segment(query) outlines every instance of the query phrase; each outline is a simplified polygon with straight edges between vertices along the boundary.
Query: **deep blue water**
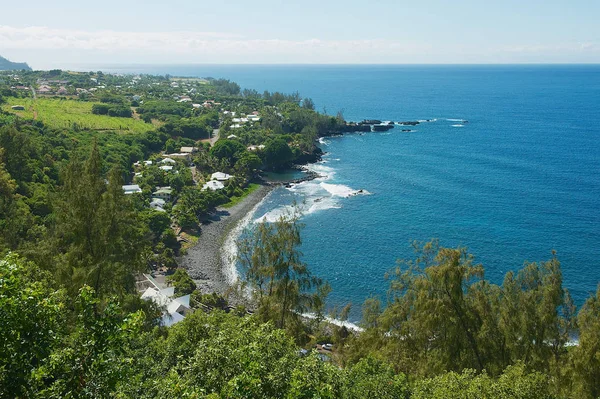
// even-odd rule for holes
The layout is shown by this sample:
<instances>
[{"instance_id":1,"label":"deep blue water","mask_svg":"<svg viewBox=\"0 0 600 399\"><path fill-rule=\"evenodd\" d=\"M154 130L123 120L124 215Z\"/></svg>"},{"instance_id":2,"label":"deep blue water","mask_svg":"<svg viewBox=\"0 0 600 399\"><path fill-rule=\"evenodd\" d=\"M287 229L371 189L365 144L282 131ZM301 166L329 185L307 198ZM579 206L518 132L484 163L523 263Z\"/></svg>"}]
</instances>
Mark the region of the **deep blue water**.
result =
<instances>
[{"instance_id":1,"label":"deep blue water","mask_svg":"<svg viewBox=\"0 0 600 399\"><path fill-rule=\"evenodd\" d=\"M243 87L291 92L297 90L333 115L341 109L348 120L371 118L396 121L437 118L435 122L421 124L408 134L398 127L387 133L373 133L327 139L322 148L328 153L323 164L314 166L329 177L287 189L276 190L258 210L256 217L274 217L295 198L306 199L303 238L304 259L315 273L332 283L331 304L354 303L354 320L360 316L360 305L370 294L384 297L387 286L383 273L394 267L396 259L413 257L411 241L438 238L443 246L466 246L486 268L487 278L499 284L505 272L522 267L524 261L548 260L555 249L563 266L564 281L579 305L595 290L600 278L600 66L241 66L147 67L144 72L223 77L236 81ZM371 195L345 196L359 189L367 190ZM470 121L460 128L460 122L447 119Z\"/></svg>"}]
</instances>

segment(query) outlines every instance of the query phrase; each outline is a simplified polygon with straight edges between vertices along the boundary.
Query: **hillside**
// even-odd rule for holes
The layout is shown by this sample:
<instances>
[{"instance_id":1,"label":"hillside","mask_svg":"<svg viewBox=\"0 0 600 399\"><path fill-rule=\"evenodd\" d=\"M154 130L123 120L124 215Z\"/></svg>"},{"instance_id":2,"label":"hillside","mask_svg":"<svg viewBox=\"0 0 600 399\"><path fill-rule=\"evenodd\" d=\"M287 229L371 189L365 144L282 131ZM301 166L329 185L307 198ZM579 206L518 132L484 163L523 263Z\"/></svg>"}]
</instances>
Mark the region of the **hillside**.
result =
<instances>
[{"instance_id":1,"label":"hillside","mask_svg":"<svg viewBox=\"0 0 600 399\"><path fill-rule=\"evenodd\" d=\"M0 70L31 70L31 67L26 63L20 63L12 62L5 58L1 56L0 57Z\"/></svg>"}]
</instances>

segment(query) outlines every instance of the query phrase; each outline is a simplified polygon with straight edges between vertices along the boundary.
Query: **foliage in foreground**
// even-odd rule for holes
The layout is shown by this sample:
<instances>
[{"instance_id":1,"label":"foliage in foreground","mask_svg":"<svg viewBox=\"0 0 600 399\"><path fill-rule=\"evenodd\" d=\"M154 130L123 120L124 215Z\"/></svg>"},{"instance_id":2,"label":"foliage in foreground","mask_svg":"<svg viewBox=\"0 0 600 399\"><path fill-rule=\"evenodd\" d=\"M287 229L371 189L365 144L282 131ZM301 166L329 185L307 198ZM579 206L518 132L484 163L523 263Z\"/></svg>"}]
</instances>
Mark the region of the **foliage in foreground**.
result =
<instances>
[{"instance_id":1,"label":"foliage in foreground","mask_svg":"<svg viewBox=\"0 0 600 399\"><path fill-rule=\"evenodd\" d=\"M37 267L10 254L0 262L0 304L3 327L0 336L0 397L60 397L83 398L110 397L133 398L219 398L410 398L441 397L464 398L478 397L523 398L550 398L549 386L543 374L527 372L523 366L510 367L498 380L472 372L443 374L435 378L411 383L384 361L369 356L346 368L340 368L329 362L324 362L314 352L301 357L293 340L270 323L262 323L253 316L240 317L218 311L208 314L198 311L169 329L157 328L149 330L143 328L143 313L126 314L115 300L100 301L93 290L86 286L81 289L71 312L61 290L54 289L50 277L41 273ZM67 316L75 320L69 329L65 324Z\"/></svg>"}]
</instances>

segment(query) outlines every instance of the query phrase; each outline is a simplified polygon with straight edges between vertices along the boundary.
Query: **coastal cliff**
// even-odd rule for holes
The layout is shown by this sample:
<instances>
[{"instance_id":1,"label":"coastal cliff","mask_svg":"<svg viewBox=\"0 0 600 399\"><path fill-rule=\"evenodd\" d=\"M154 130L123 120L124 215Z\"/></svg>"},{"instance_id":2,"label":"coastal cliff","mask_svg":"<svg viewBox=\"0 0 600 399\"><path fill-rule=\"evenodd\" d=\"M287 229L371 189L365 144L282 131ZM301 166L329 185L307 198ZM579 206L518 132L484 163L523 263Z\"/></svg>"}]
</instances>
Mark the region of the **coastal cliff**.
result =
<instances>
[{"instance_id":1,"label":"coastal cliff","mask_svg":"<svg viewBox=\"0 0 600 399\"><path fill-rule=\"evenodd\" d=\"M32 70L30 66L26 63L22 63L12 62L4 57L0 56L0 70Z\"/></svg>"}]
</instances>

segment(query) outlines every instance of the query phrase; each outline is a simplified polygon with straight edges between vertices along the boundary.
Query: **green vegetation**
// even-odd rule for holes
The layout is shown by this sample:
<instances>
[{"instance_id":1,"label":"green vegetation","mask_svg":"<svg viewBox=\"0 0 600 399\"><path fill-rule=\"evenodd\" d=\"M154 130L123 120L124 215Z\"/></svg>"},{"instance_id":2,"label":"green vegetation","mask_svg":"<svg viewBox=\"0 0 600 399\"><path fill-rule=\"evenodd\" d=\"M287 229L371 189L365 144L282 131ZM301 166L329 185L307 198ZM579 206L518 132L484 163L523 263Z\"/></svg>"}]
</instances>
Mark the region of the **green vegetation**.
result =
<instances>
[{"instance_id":1,"label":"green vegetation","mask_svg":"<svg viewBox=\"0 0 600 399\"><path fill-rule=\"evenodd\" d=\"M53 128L62 129L105 131L113 131L131 133L143 133L154 129L152 125L148 125L142 121L130 118L116 118L105 115L92 113L95 104L90 102L62 99L46 98L32 99L8 98L6 104L2 106L3 110L7 112L13 112L22 117L28 119L36 119ZM14 105L23 105L26 111L13 111L10 107Z\"/></svg>"},{"instance_id":2,"label":"green vegetation","mask_svg":"<svg viewBox=\"0 0 600 399\"><path fill-rule=\"evenodd\" d=\"M260 186L261 185L254 183L250 183L248 187L244 189L243 194L240 196L234 196L230 198L229 202L225 203L226 204L220 205L224 208L230 208L236 205L244 200L248 195L257 190Z\"/></svg>"},{"instance_id":3,"label":"green vegetation","mask_svg":"<svg viewBox=\"0 0 600 399\"><path fill-rule=\"evenodd\" d=\"M257 224L255 233L239 243L239 257L245 272L239 292L253 294L244 306L213 292L204 292L176 262L182 250L180 238L193 242L202 231L202 223L217 206L232 206L260 186L255 180L262 171L318 159L315 138L344 131L344 118L317 114L312 100L293 95L245 90L227 80L172 79L158 76L117 76L99 72L77 73L58 71L10 73L13 82L50 92L33 100L31 90L13 89L0 79L0 260L0 397L238 398L598 398L600 394L600 289L577 311L563 285L559 261L554 256L546 262L526 264L521 271L507 273L501 286L486 281L484 266L476 264L465 248L443 248L436 242L419 245L417 259L401 262L391 274L387 301L372 297L364 303L360 334L324 320L329 285L311 273L300 252L302 227L294 215L272 223ZM170 328L158 325L163 311L151 302L139 299L134 277L146 271L163 271L178 295L190 294L194 312ZM216 171L225 187L202 189ZM217 128L221 137L213 147L204 140ZM137 184L141 192L124 195L123 184ZM344 321L350 307L332 313ZM140 107L129 117L116 111ZM68 95L55 97L62 84ZM26 110L13 110L12 105L23 105Z\"/></svg>"},{"instance_id":4,"label":"green vegetation","mask_svg":"<svg viewBox=\"0 0 600 399\"><path fill-rule=\"evenodd\" d=\"M279 328L286 329L301 342L304 340L302 323L300 315L309 311L316 312L317 316L321 319L325 304L325 299L330 290L329 285L311 274L306 264L301 261L301 254L298 248L301 243L300 232L301 226L297 220L297 216L293 215L289 217L282 217L273 224L260 223L252 235L248 238L238 243L239 259L247 283L252 290L259 318L265 321L274 321Z\"/></svg>"},{"instance_id":5,"label":"green vegetation","mask_svg":"<svg viewBox=\"0 0 600 399\"><path fill-rule=\"evenodd\" d=\"M31 70L31 69L27 63L22 63L12 62L5 58L1 56L0 57L0 70Z\"/></svg>"}]
</instances>

